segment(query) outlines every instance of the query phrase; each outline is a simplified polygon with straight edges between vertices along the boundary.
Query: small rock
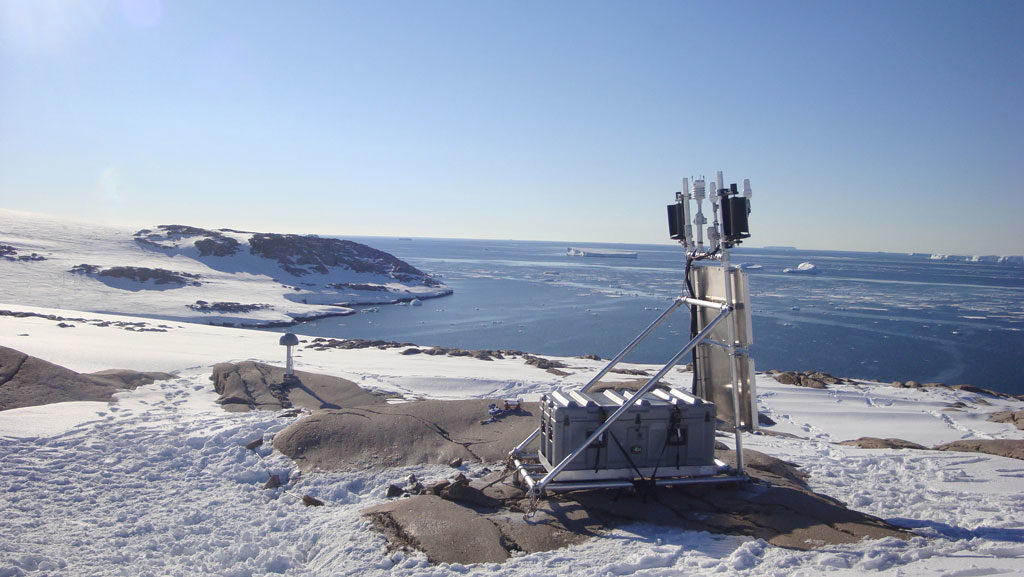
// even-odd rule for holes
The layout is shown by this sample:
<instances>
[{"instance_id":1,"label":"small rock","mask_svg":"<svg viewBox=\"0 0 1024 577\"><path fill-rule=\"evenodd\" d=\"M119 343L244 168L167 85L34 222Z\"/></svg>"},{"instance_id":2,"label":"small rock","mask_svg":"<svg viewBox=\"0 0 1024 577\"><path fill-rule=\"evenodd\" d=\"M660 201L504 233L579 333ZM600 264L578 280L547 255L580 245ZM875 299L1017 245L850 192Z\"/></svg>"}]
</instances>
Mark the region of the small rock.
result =
<instances>
[{"instance_id":1,"label":"small rock","mask_svg":"<svg viewBox=\"0 0 1024 577\"><path fill-rule=\"evenodd\" d=\"M394 484L390 484L386 490L385 495L388 498L394 498L400 496L405 493L404 489Z\"/></svg>"},{"instance_id":2,"label":"small rock","mask_svg":"<svg viewBox=\"0 0 1024 577\"><path fill-rule=\"evenodd\" d=\"M246 447L247 450L254 450L258 448L264 444L264 440L261 438L252 441L247 444Z\"/></svg>"},{"instance_id":3,"label":"small rock","mask_svg":"<svg viewBox=\"0 0 1024 577\"><path fill-rule=\"evenodd\" d=\"M440 495L442 491L451 485L451 481L445 480L436 484L431 487L430 492L435 495Z\"/></svg>"},{"instance_id":4,"label":"small rock","mask_svg":"<svg viewBox=\"0 0 1024 577\"><path fill-rule=\"evenodd\" d=\"M789 371L781 372L773 375L776 381L782 384L787 384L794 385L798 383L798 378L796 373Z\"/></svg>"},{"instance_id":5,"label":"small rock","mask_svg":"<svg viewBox=\"0 0 1024 577\"><path fill-rule=\"evenodd\" d=\"M967 384L960 384L950 387L956 390L960 390L977 394L986 394L994 396L1003 396L999 394L985 389L983 389Z\"/></svg>"},{"instance_id":6,"label":"small rock","mask_svg":"<svg viewBox=\"0 0 1024 577\"><path fill-rule=\"evenodd\" d=\"M271 474L269 478L265 484L263 488L266 489L275 489L281 486L281 480L278 474Z\"/></svg>"},{"instance_id":7,"label":"small rock","mask_svg":"<svg viewBox=\"0 0 1024 577\"><path fill-rule=\"evenodd\" d=\"M761 426L772 426L777 423L772 419L760 411L758 414L758 424Z\"/></svg>"},{"instance_id":8,"label":"small rock","mask_svg":"<svg viewBox=\"0 0 1024 577\"><path fill-rule=\"evenodd\" d=\"M302 499L303 504L306 506L322 506L325 504L318 499L309 495L305 495Z\"/></svg>"},{"instance_id":9,"label":"small rock","mask_svg":"<svg viewBox=\"0 0 1024 577\"><path fill-rule=\"evenodd\" d=\"M448 465L453 468L458 468L462 467L463 463L462 459L458 457L457 457L449 461Z\"/></svg>"},{"instance_id":10,"label":"small rock","mask_svg":"<svg viewBox=\"0 0 1024 577\"><path fill-rule=\"evenodd\" d=\"M469 484L469 480L464 474L460 473L453 479L453 484L467 485Z\"/></svg>"}]
</instances>

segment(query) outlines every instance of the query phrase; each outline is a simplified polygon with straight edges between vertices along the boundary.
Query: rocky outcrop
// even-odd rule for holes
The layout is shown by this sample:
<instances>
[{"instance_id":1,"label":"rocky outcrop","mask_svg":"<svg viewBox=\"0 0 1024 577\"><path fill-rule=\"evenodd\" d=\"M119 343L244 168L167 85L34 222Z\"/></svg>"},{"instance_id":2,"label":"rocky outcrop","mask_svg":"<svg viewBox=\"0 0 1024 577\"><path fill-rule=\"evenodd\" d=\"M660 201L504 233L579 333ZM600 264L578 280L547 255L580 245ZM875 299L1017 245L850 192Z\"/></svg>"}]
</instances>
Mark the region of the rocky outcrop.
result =
<instances>
[{"instance_id":1,"label":"rocky outcrop","mask_svg":"<svg viewBox=\"0 0 1024 577\"><path fill-rule=\"evenodd\" d=\"M183 245L194 245L199 252L200 256L229 256L238 252L240 248L240 243L230 236L226 236L223 232L182 225L159 225L156 231L145 229L136 232L134 236L136 242L142 246L159 249L179 249Z\"/></svg>"},{"instance_id":2,"label":"rocky outcrop","mask_svg":"<svg viewBox=\"0 0 1024 577\"><path fill-rule=\"evenodd\" d=\"M234 302L216 302L210 303L203 300L198 300L193 304L187 305L187 308L198 312L207 313L228 313L233 314L246 313L255 311L273 309L272 305L263 303L249 304L245 304Z\"/></svg>"},{"instance_id":3,"label":"rocky outcrop","mask_svg":"<svg viewBox=\"0 0 1024 577\"><path fill-rule=\"evenodd\" d=\"M619 525L642 522L722 534L741 535L760 538L781 547L805 550L830 545L856 542L864 538L909 538L908 534L878 518L848 509L834 499L811 492L802 481L807 476L791 464L755 451L744 451L744 458L753 483L723 488L719 486L659 487L633 491L575 491L541 500L529 520L522 513L532 508L522 489L514 484L510 472L497 472L472 481L446 480L433 485L441 491L425 490L421 494L380 504L362 511L387 538L392 548L410 548L424 552L432 563L500 563L514 555L551 550L582 542Z\"/></svg>"},{"instance_id":4,"label":"rocky outcrop","mask_svg":"<svg viewBox=\"0 0 1024 577\"><path fill-rule=\"evenodd\" d=\"M387 349L392 348L403 348L402 355L424 354L434 356L471 357L480 360L489 361L493 360L520 357L527 364L545 370L552 371L562 368L570 367L561 361L542 358L522 351L511 349L494 350L490 349L468 350L437 346L425 348L421 348L413 343L392 341L356 339L338 339L322 337L315 337L307 347L316 350L340 349L345 350L371 348ZM627 374L641 374L646 375L646 371L624 370L612 371Z\"/></svg>"},{"instance_id":5,"label":"rocky outcrop","mask_svg":"<svg viewBox=\"0 0 1024 577\"><path fill-rule=\"evenodd\" d=\"M216 364L210 377L220 397L217 402L230 411L265 410L278 410L295 407L313 410L332 409L353 406L371 406L386 403L385 397L368 391L345 379L324 375L295 371L294 375L287 377L283 368L250 361Z\"/></svg>"},{"instance_id":6,"label":"rocky outcrop","mask_svg":"<svg viewBox=\"0 0 1024 577\"><path fill-rule=\"evenodd\" d=\"M11 245L0 244L0 258L10 261L29 262L46 260L45 257L34 252L30 254L18 254L19 249Z\"/></svg>"},{"instance_id":7,"label":"rocky outcrop","mask_svg":"<svg viewBox=\"0 0 1024 577\"><path fill-rule=\"evenodd\" d=\"M1014 425L1018 429L1024 430L1024 410L1012 411L1007 410L991 414L987 420L999 423L1009 423Z\"/></svg>"},{"instance_id":8,"label":"rocky outcrop","mask_svg":"<svg viewBox=\"0 0 1024 577\"><path fill-rule=\"evenodd\" d=\"M895 381L890 384L897 388L911 388L915 389L934 388L939 388L967 392L999 398L1008 398L1010 395L988 389L981 388L968 384L962 384L950 385L940 382L922 383L912 380L906 381Z\"/></svg>"},{"instance_id":9,"label":"rocky outcrop","mask_svg":"<svg viewBox=\"0 0 1024 577\"><path fill-rule=\"evenodd\" d=\"M315 273L328 274L330 268L342 268L361 273L370 273L383 275L404 283L423 284L427 286L439 286L436 281L416 268L390 254L353 241L307 235L256 233L249 238L250 252L255 255L277 261L284 270L295 276L304 276Z\"/></svg>"},{"instance_id":10,"label":"rocky outcrop","mask_svg":"<svg viewBox=\"0 0 1024 577\"><path fill-rule=\"evenodd\" d=\"M1024 440L1010 439L964 439L936 446L934 450L965 452L976 452L1024 460Z\"/></svg>"},{"instance_id":11,"label":"rocky outcrop","mask_svg":"<svg viewBox=\"0 0 1024 577\"><path fill-rule=\"evenodd\" d=\"M158 268L135 267L129 266L118 266L103 269L96 265L80 264L71 268L68 272L90 276L103 280L102 276L111 279L125 279L142 284L152 281L156 285L174 284L180 286L202 286L198 274L183 272L176 272Z\"/></svg>"},{"instance_id":12,"label":"rocky outcrop","mask_svg":"<svg viewBox=\"0 0 1024 577\"><path fill-rule=\"evenodd\" d=\"M26 311L20 311L0 310L0 317L7 316L18 318L41 318L58 323L58 326L73 328L75 322L82 323L98 327L114 327L135 332L167 332L173 327L165 324L161 324L154 327L149 322L141 321L116 321L78 317L66 317L58 315L37 313Z\"/></svg>"},{"instance_id":13,"label":"rocky outcrop","mask_svg":"<svg viewBox=\"0 0 1024 577\"><path fill-rule=\"evenodd\" d=\"M842 384L850 381L836 377L820 371L807 371L799 372L787 371L783 372L773 371L772 376L780 383L819 389L826 389L827 385Z\"/></svg>"},{"instance_id":14,"label":"rocky outcrop","mask_svg":"<svg viewBox=\"0 0 1024 577\"><path fill-rule=\"evenodd\" d=\"M525 403L520 410L507 412L498 423L482 424L488 417L488 405L501 402L491 399L471 399L455 401L430 400L366 407L355 407L318 413L294 423L276 435L273 444L276 449L293 459L302 470L320 470L356 468L369 466L394 467L424 464L448 464L456 458L467 462L500 462L506 457L509 450L531 434L538 424L536 404Z\"/></svg>"},{"instance_id":15,"label":"rocky outcrop","mask_svg":"<svg viewBox=\"0 0 1024 577\"><path fill-rule=\"evenodd\" d=\"M392 548L411 548L424 552L432 562L468 563L501 562L514 555L560 548L596 536L619 524L645 522L716 533L752 536L782 547L810 549L831 544L854 543L863 538L908 537L906 533L877 518L847 509L841 502L812 492L805 484L806 474L793 464L750 450L744 452L745 467L755 482L736 487L709 486L663 487L617 492L612 499L607 491L576 491L541 500L530 520L522 515L532 507L508 472L498 472L470 481L460 473L453 479L424 480L410 479L380 489L393 500L363 511L388 538ZM317 412L290 425L274 437L274 447L294 460L303 471L452 463L454 459L486 463L499 462L538 426L537 405L530 404L504 417L500 424L484 421L491 399L454 401L433 400ZM715 455L729 464L735 458L730 450Z\"/></svg>"},{"instance_id":16,"label":"rocky outcrop","mask_svg":"<svg viewBox=\"0 0 1024 577\"><path fill-rule=\"evenodd\" d=\"M925 446L901 439L891 438L862 437L854 440L843 441L837 444L848 446L854 446L867 449L904 449L927 450Z\"/></svg>"},{"instance_id":17,"label":"rocky outcrop","mask_svg":"<svg viewBox=\"0 0 1024 577\"><path fill-rule=\"evenodd\" d=\"M83 374L0 345L0 410L71 401L111 401L115 392L128 390L160 380L174 378L171 374L155 372L142 372L126 370L110 370L89 374Z\"/></svg>"}]
</instances>

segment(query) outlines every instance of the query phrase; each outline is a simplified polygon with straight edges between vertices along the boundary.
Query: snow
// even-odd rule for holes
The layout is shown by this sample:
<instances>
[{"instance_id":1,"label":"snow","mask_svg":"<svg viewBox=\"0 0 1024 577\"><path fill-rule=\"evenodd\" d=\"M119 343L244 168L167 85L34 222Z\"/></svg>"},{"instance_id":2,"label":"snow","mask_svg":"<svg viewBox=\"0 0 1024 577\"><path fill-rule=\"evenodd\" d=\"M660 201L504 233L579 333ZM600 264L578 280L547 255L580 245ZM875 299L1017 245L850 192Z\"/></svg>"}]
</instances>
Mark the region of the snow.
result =
<instances>
[{"instance_id":1,"label":"snow","mask_svg":"<svg viewBox=\"0 0 1024 577\"><path fill-rule=\"evenodd\" d=\"M28 438L57 436L85 423L99 419L108 408L108 403L102 402L81 401L77 402L64 402L45 405L10 409L3 413L0 422L0 437Z\"/></svg>"},{"instance_id":2,"label":"snow","mask_svg":"<svg viewBox=\"0 0 1024 577\"><path fill-rule=\"evenodd\" d=\"M413 473L424 479L447 477L451 469L425 466L404 469L319 472L303 475L267 442L254 452L243 447L255 438L269 440L295 418L267 412L227 413L218 406L209 376L214 363L249 359L283 365L285 352L275 333L3 303L0 309L86 319L62 329L54 319L0 316L0 343L81 372L121 367L174 373L175 378L119 394L113 403L65 403L0 412L0 535L0 575L391 575L498 575L517 577L537 575L781 575L955 575L1020 574L1024 565L1024 462L990 455L912 450L866 450L833 443L862 436L897 437L930 446L959 438L1024 438L1024 431L984 420L983 414L1022 406L1018 400L986 398L965 391L900 389L876 383L838 385L822 390L783 386L764 374L757 377L761 410L779 423L770 429L803 437L745 435L744 445L796 463L808 472L814 489L911 530L917 535L907 542L887 539L801 552L777 548L760 540L640 524L619 527L575 547L514 557L502 565L432 565L419 553L391 552L358 511L383 500L382 488ZM336 375L412 398L520 397L531 400L546 391L584 384L602 363L567 358L569 376L559 377L513 359L483 361L471 358L400 354L401 349L311 350L299 346L296 369ZM165 332L126 331L117 321L144 322ZM303 507L298 501L307 493L327 503L324 507ZM286 482L282 489L262 489L270 473ZM668 379L685 384L690 374L673 370ZM943 410L957 401L969 405L965 412Z\"/></svg>"}]
</instances>

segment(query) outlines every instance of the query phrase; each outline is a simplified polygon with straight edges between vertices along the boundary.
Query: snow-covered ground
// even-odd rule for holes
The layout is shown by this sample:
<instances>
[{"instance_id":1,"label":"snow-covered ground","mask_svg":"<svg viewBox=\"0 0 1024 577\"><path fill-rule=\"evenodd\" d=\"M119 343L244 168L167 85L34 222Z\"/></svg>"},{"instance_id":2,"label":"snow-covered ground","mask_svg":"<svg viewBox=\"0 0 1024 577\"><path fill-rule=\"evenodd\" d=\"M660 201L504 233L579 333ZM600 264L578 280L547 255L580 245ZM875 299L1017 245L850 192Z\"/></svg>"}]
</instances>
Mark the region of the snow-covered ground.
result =
<instances>
[{"instance_id":1,"label":"snow-covered ground","mask_svg":"<svg viewBox=\"0 0 1024 577\"><path fill-rule=\"evenodd\" d=\"M803 438L746 434L744 445L802 465L814 489L915 532L911 541L880 540L803 552L777 548L759 540L638 524L617 528L575 547L513 558L502 565L430 565L420 553L391 553L358 511L383 500L383 488L413 472L420 478L439 479L452 473L447 467L321 472L299 476L292 463L265 444L255 452L244 449L252 439L269 439L293 419L266 412L227 413L218 406L209 376L214 363L249 359L282 364L283 352L274 333L159 320L146 321L155 331L128 330L106 321L141 319L1 303L0 309L85 319L66 323L41 317L0 316L0 344L82 372L114 368L173 372L177 377L120 394L114 403L65 403L0 412L0 575L427 575L447 577L458 575L783 575L852 574L973 576L1024 573L1024 462L990 455L912 450L865 450L832 443L861 436L898 437L928 446L960 438L1024 438L1022 430L985 421L985 413L1022 406L1022 402L942 389L920 391L867 383L816 390L783 385L758 374L761 410L779 423L771 428ZM486 361L465 357L402 356L398 350L300 350L296 361L298 369L342 376L369 387L414 397L457 398L494 396L532 399L549 390L585 383L602 363L568 358L570 376L559 377L513 359ZM262 489L270 472L287 479L286 489ZM300 496L312 495L327 503L322 507L303 507ZM686 383L689 375L673 372L669 380ZM959 400L968 411L942 410Z\"/></svg>"},{"instance_id":2,"label":"snow-covered ground","mask_svg":"<svg viewBox=\"0 0 1024 577\"><path fill-rule=\"evenodd\" d=\"M91 224L38 214L0 209L0 275L5 280L0 288L0 301L205 323L259 325L354 312L350 306L434 297L451 293L443 284L422 284L423 275L383 274L396 264L380 258L367 246L369 257L350 259L361 270L335 265L322 266L308 246L292 246L296 253L280 255L288 264L250 251L254 233L227 230L209 231L184 227L140 229ZM163 278L132 278L128 266L148 274L163 274ZM232 312L230 305L246 307Z\"/></svg>"}]
</instances>

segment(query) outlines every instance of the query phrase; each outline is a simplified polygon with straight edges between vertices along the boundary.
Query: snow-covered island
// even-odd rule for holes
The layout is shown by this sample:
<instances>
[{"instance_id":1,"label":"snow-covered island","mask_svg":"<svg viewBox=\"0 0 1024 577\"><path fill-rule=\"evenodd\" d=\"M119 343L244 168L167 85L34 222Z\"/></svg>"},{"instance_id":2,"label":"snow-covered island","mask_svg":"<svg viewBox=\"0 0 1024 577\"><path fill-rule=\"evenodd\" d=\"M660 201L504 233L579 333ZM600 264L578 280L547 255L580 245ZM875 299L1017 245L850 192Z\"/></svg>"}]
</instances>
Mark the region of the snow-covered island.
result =
<instances>
[{"instance_id":1,"label":"snow-covered island","mask_svg":"<svg viewBox=\"0 0 1024 577\"><path fill-rule=\"evenodd\" d=\"M182 225L163 225L141 230L86 224L39 215L0 209L0 272L5 280L4 301L47 306L72 306L79 309L203 323L257 326L289 325L302 320L354 313L354 306L412 302L451 294L451 289L434 278L390 254L353 241L307 235L257 233L226 229L210 230Z\"/></svg>"}]
</instances>

